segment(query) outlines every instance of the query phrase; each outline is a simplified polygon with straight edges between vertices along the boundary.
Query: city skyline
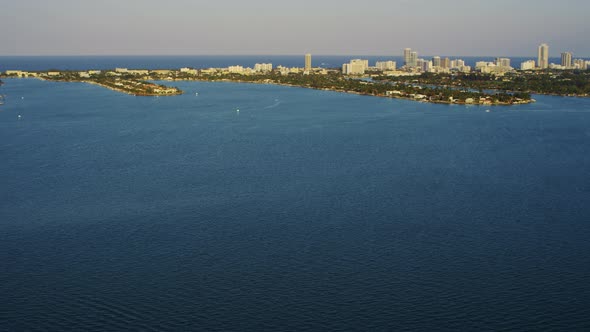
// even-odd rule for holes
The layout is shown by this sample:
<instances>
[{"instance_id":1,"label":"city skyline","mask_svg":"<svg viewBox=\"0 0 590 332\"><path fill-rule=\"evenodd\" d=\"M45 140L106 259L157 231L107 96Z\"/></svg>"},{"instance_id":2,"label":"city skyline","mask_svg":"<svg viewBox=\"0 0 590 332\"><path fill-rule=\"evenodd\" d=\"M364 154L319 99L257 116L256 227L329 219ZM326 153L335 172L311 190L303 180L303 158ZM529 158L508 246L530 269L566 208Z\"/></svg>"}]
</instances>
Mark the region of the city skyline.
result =
<instances>
[{"instance_id":1,"label":"city skyline","mask_svg":"<svg viewBox=\"0 0 590 332\"><path fill-rule=\"evenodd\" d=\"M584 14L590 9L590 2L579 0L565 0L562 7L546 0L513 2L506 0L498 0L493 7L484 3L465 0L451 0L428 3L423 0L406 1L370 0L362 6L352 6L353 1L327 2L298 1L296 6L289 4L278 4L269 0L255 0L245 3L229 0L203 4L185 0L170 0L163 7L160 2L153 0L119 2L108 0L98 3L87 1L57 0L48 5L40 5L32 0L6 3L0 15L0 30L6 32L0 35L0 55L272 55L293 55L305 50L316 55L397 55L405 46L417 50L421 55L492 56L531 57L539 42L551 45L549 57L559 57L561 52L568 51L579 57L590 57L590 47L585 39L590 26Z\"/></svg>"}]
</instances>

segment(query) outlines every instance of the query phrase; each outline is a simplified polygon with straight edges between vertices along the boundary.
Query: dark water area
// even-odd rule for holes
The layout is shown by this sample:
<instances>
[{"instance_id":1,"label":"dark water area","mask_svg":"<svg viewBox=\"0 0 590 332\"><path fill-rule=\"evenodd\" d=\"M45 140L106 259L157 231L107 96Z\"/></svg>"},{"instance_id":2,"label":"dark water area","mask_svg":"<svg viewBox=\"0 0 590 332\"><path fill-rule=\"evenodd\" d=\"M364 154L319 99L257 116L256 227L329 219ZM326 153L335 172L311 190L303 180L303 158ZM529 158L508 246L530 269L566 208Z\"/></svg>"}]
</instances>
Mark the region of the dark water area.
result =
<instances>
[{"instance_id":1,"label":"dark water area","mask_svg":"<svg viewBox=\"0 0 590 332\"><path fill-rule=\"evenodd\" d=\"M590 330L590 99L535 96L537 103L510 107L447 106L279 86L227 83L173 82L188 93L175 97L133 97L83 83L46 82L32 79L7 79L0 90L7 97L0 111L0 331L166 331L189 330L216 331L281 331L578 330Z\"/></svg>"},{"instance_id":2,"label":"dark water area","mask_svg":"<svg viewBox=\"0 0 590 332\"><path fill-rule=\"evenodd\" d=\"M287 56L251 55L252 56L0 56L0 71L13 70L38 71L54 70L100 70L113 69L118 67L134 69L177 69L185 67L197 68L226 67L233 65L240 65L253 68L256 63L272 63L275 67L279 65L290 67L304 67L304 55ZM333 68L341 68L342 64L356 58L368 59L372 66L378 61L396 61L398 67L403 66L403 56L365 56L361 55L339 56L326 56L318 55L312 57L312 63L314 67ZM464 59L467 65L474 66L477 61L493 61L496 57L471 57L449 56L450 59ZM519 68L521 62L534 58L511 57L513 67ZM560 63L560 58L551 58L550 63ZM426 59L431 59L431 56L420 56Z\"/></svg>"}]
</instances>

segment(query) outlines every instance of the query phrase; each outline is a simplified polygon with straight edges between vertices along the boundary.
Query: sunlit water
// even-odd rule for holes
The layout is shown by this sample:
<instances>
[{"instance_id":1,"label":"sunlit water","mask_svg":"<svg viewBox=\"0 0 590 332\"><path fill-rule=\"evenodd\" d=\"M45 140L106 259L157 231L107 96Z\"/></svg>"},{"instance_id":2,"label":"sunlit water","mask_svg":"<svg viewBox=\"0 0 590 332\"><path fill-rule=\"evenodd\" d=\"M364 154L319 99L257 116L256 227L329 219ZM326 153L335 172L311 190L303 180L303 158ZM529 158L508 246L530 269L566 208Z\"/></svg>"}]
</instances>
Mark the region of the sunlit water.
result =
<instances>
[{"instance_id":1,"label":"sunlit water","mask_svg":"<svg viewBox=\"0 0 590 332\"><path fill-rule=\"evenodd\" d=\"M0 111L0 331L31 331L202 330L206 331L359 330L584 330L590 327L590 100L536 96L537 104L509 107L473 107L436 105L278 86L224 83L175 82L186 94L176 97L133 97L83 83L62 83L9 79L0 91L7 98Z\"/></svg>"}]
</instances>

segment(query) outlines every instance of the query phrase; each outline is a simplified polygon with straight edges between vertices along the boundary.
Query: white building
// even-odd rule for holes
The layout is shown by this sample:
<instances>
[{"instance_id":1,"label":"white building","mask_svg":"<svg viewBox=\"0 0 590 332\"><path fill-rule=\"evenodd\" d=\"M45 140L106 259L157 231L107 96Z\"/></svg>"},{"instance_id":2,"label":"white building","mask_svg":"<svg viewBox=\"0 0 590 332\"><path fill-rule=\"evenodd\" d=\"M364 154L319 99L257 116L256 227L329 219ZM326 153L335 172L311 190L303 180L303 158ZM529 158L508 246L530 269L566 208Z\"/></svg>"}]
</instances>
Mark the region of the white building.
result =
<instances>
[{"instance_id":1,"label":"white building","mask_svg":"<svg viewBox=\"0 0 590 332\"><path fill-rule=\"evenodd\" d=\"M259 63L255 64L254 69L255 72L268 72L272 71L273 67L272 63L266 63L258 64Z\"/></svg>"},{"instance_id":2,"label":"white building","mask_svg":"<svg viewBox=\"0 0 590 332\"><path fill-rule=\"evenodd\" d=\"M426 72L430 72L432 68L432 62L427 60L421 59L417 59L417 66L421 71Z\"/></svg>"},{"instance_id":3,"label":"white building","mask_svg":"<svg viewBox=\"0 0 590 332\"><path fill-rule=\"evenodd\" d=\"M476 63L476 70L482 73L492 74L496 75L500 74L501 75L505 73L513 70L513 68L509 66L499 66L494 62L489 62L481 61Z\"/></svg>"},{"instance_id":4,"label":"white building","mask_svg":"<svg viewBox=\"0 0 590 332\"><path fill-rule=\"evenodd\" d=\"M188 68L184 67L186 68L181 68L180 71L182 73L184 73L192 75L197 75L198 71L195 69Z\"/></svg>"},{"instance_id":5,"label":"white building","mask_svg":"<svg viewBox=\"0 0 590 332\"><path fill-rule=\"evenodd\" d=\"M532 70L536 68L536 64L534 60L527 60L529 61L522 62L520 66L520 69L523 70Z\"/></svg>"},{"instance_id":6,"label":"white building","mask_svg":"<svg viewBox=\"0 0 590 332\"><path fill-rule=\"evenodd\" d=\"M403 52L404 62L404 66L409 66L411 59L410 60L412 50L410 49L412 48L405 48Z\"/></svg>"},{"instance_id":7,"label":"white building","mask_svg":"<svg viewBox=\"0 0 590 332\"><path fill-rule=\"evenodd\" d=\"M538 63L538 68L543 69L545 69L549 67L549 47L547 44L543 43L538 48L538 58L537 65Z\"/></svg>"},{"instance_id":8,"label":"white building","mask_svg":"<svg viewBox=\"0 0 590 332\"><path fill-rule=\"evenodd\" d=\"M381 71L394 70L396 69L396 62L394 61L377 61L376 64L376 68Z\"/></svg>"},{"instance_id":9,"label":"white building","mask_svg":"<svg viewBox=\"0 0 590 332\"><path fill-rule=\"evenodd\" d=\"M229 66L228 68L228 72L231 73L242 74L244 71L244 67L242 66L237 65L235 66Z\"/></svg>"},{"instance_id":10,"label":"white building","mask_svg":"<svg viewBox=\"0 0 590 332\"><path fill-rule=\"evenodd\" d=\"M588 68L588 62L582 59L575 59L574 62L574 66L576 69L587 70Z\"/></svg>"},{"instance_id":11,"label":"white building","mask_svg":"<svg viewBox=\"0 0 590 332\"><path fill-rule=\"evenodd\" d=\"M565 53L561 53L561 66L565 67L566 68L571 68L572 66L572 53L570 52L563 52Z\"/></svg>"},{"instance_id":12,"label":"white building","mask_svg":"<svg viewBox=\"0 0 590 332\"><path fill-rule=\"evenodd\" d=\"M347 64L343 64L342 69L343 74L348 75L361 75L365 73L369 66L368 64L368 60L358 59L353 59Z\"/></svg>"},{"instance_id":13,"label":"white building","mask_svg":"<svg viewBox=\"0 0 590 332\"><path fill-rule=\"evenodd\" d=\"M511 60L508 58L496 58L495 61L496 66L509 67L511 67Z\"/></svg>"},{"instance_id":14,"label":"white building","mask_svg":"<svg viewBox=\"0 0 590 332\"><path fill-rule=\"evenodd\" d=\"M305 71L310 71L312 68L312 60L311 53L310 55L309 53L305 55L305 68L304 66Z\"/></svg>"}]
</instances>

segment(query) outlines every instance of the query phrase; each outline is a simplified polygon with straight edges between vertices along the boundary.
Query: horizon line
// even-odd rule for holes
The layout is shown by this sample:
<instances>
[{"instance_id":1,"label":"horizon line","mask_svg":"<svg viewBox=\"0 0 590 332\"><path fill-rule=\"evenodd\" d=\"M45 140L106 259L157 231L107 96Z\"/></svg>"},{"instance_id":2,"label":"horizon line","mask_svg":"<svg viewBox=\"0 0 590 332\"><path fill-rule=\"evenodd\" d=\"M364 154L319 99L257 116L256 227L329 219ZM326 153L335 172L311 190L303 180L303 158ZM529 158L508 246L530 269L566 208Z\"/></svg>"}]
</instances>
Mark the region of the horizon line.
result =
<instances>
[{"instance_id":1,"label":"horizon line","mask_svg":"<svg viewBox=\"0 0 590 332\"><path fill-rule=\"evenodd\" d=\"M210 56L237 57L242 56L305 56L306 53L294 54L264 54L259 54L18 54L16 55L0 54L0 57L187 57ZM537 56L521 55L460 55L438 54L428 54L422 56L425 57L444 56L449 57L483 57L487 58L496 57L512 57L525 58L529 57L533 59L537 59ZM309 53L313 56L356 56L379 57L403 57L402 53L396 55L386 54L361 54L349 53L349 54ZM590 58L590 56L581 55L577 58ZM559 58L561 55L555 55L548 57L552 58Z\"/></svg>"}]
</instances>

